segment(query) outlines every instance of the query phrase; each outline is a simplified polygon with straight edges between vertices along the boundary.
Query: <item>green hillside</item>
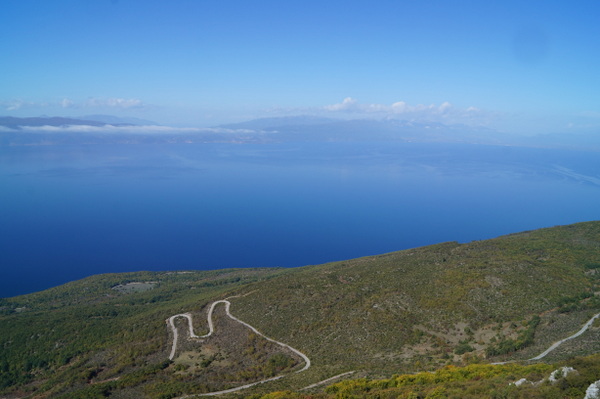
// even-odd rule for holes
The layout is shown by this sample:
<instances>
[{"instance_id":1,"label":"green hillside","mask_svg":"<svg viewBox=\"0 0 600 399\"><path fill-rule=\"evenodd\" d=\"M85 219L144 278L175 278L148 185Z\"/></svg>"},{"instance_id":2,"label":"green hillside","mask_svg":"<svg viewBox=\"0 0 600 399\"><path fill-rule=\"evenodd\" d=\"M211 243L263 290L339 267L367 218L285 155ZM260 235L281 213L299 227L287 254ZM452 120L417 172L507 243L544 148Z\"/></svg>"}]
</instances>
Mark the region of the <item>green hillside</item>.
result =
<instances>
[{"instance_id":1,"label":"green hillside","mask_svg":"<svg viewBox=\"0 0 600 399\"><path fill-rule=\"evenodd\" d=\"M290 269L252 269L99 275L34 294L0 300L0 393L1 397L128 398L142 397L169 398L197 393L217 391L281 376L282 378L229 394L233 396L261 395L271 391L296 390L343 373L353 372L352 378L389 378L395 374L435 370L446 366L528 359L544 351L549 345L578 331L587 320L599 311L600 222L589 222L520 233L461 245L454 242L328 264ZM190 339L185 317L173 320L180 336L171 361L174 333L165 321L173 315L190 313L196 335L208 334L207 315L211 302L228 298L233 316L262 332L268 339L226 316L224 306L214 307L215 332L211 337ZM595 323L590 330L553 351L544 361L555 362L600 351L600 330ZM311 367L299 373L306 362L298 355L268 338L290 345L310 358ZM321 395L334 395L334 387Z\"/></svg>"}]
</instances>

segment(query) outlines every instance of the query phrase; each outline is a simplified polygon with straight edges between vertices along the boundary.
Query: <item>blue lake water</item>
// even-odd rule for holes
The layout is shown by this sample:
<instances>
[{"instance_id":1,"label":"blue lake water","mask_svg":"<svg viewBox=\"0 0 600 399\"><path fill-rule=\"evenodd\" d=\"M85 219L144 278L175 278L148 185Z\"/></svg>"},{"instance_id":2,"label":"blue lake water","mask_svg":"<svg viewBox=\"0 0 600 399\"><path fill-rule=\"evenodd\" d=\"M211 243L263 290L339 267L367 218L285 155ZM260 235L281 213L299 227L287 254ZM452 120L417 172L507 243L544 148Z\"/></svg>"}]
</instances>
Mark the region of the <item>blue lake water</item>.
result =
<instances>
[{"instance_id":1,"label":"blue lake water","mask_svg":"<svg viewBox=\"0 0 600 399\"><path fill-rule=\"evenodd\" d=\"M398 143L290 143L286 144L214 144L47 146L0 147L0 298L31 292L97 273L151 270L213 269L233 267L300 266L376 254L447 241L469 242L524 230L600 219L600 156L593 152L465 145Z\"/></svg>"}]
</instances>

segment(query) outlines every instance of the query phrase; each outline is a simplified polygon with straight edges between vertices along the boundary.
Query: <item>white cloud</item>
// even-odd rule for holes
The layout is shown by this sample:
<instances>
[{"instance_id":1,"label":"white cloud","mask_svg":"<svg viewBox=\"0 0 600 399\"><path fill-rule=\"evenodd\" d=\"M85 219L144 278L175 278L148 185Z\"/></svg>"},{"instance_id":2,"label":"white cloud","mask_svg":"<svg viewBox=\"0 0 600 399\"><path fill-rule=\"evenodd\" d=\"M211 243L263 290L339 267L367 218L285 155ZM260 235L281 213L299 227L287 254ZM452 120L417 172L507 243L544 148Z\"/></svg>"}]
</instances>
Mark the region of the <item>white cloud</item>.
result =
<instances>
[{"instance_id":1,"label":"white cloud","mask_svg":"<svg viewBox=\"0 0 600 399\"><path fill-rule=\"evenodd\" d=\"M144 106L143 100L136 99L114 98L108 98L104 99L96 98L89 98L84 104L84 106L89 107L99 107L118 108L127 109L136 108L140 108Z\"/></svg>"},{"instance_id":2,"label":"white cloud","mask_svg":"<svg viewBox=\"0 0 600 399\"><path fill-rule=\"evenodd\" d=\"M6 110L10 111L17 110L21 108L23 104L23 102L18 100L7 104L6 109Z\"/></svg>"},{"instance_id":3,"label":"white cloud","mask_svg":"<svg viewBox=\"0 0 600 399\"><path fill-rule=\"evenodd\" d=\"M33 133L37 132L64 133L93 133L116 134L122 133L137 134L200 134L204 133L235 134L262 133L260 131L245 129L209 128L177 127L152 125L146 126L115 126L111 125L99 126L79 125L53 126L46 125L42 126L20 126L21 131L29 132ZM5 131L15 131L7 128Z\"/></svg>"},{"instance_id":4,"label":"white cloud","mask_svg":"<svg viewBox=\"0 0 600 399\"><path fill-rule=\"evenodd\" d=\"M29 107L34 105L34 103L28 102L21 99L13 99L15 100L4 101L0 102L0 106L4 108L7 111L15 111L24 108Z\"/></svg>"},{"instance_id":5,"label":"white cloud","mask_svg":"<svg viewBox=\"0 0 600 399\"><path fill-rule=\"evenodd\" d=\"M61 107L66 108L70 108L74 106L74 102L71 100L67 98L65 98L60 101L60 103Z\"/></svg>"},{"instance_id":6,"label":"white cloud","mask_svg":"<svg viewBox=\"0 0 600 399\"><path fill-rule=\"evenodd\" d=\"M452 109L452 105L449 102L445 102L441 104L439 108L440 112L442 112L442 113Z\"/></svg>"},{"instance_id":7,"label":"white cloud","mask_svg":"<svg viewBox=\"0 0 600 399\"><path fill-rule=\"evenodd\" d=\"M326 105L321 108L321 112L334 113L357 114L363 116L374 115L387 118L396 118L414 121L431 122L458 123L485 123L492 115L477 108L472 106L464 109L453 106L450 102L444 102L440 105L431 104L427 105L423 104L411 105L403 101L394 102L390 105L374 103L368 104L361 103L357 100L348 96L340 103Z\"/></svg>"},{"instance_id":8,"label":"white cloud","mask_svg":"<svg viewBox=\"0 0 600 399\"><path fill-rule=\"evenodd\" d=\"M59 100L40 102L27 101L20 99L16 99L4 101L0 101L0 107L7 111L18 111L26 108L31 109L37 108L42 109L50 109L54 108L58 109L73 108L100 108L123 109L131 109L142 108L148 106L142 100L133 98L120 98L116 97L106 98L99 98L91 97L84 101L77 101L66 97Z\"/></svg>"},{"instance_id":9,"label":"white cloud","mask_svg":"<svg viewBox=\"0 0 600 399\"><path fill-rule=\"evenodd\" d=\"M357 108L357 100L354 99L350 97L346 97L342 102L343 103L328 105L324 106L324 109L328 111L339 111L352 112L356 110Z\"/></svg>"}]
</instances>

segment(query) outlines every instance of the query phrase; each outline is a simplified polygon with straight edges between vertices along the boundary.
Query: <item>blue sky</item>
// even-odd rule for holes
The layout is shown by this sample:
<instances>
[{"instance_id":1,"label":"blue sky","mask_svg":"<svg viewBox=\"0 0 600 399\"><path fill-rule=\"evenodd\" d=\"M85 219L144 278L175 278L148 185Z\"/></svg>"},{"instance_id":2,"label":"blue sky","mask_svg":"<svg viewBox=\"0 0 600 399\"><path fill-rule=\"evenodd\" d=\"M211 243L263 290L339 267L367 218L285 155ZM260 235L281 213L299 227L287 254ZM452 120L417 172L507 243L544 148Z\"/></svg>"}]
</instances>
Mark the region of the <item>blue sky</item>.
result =
<instances>
[{"instance_id":1,"label":"blue sky","mask_svg":"<svg viewBox=\"0 0 600 399\"><path fill-rule=\"evenodd\" d=\"M79 115L99 114L129 115L171 125L202 127L263 117L308 114L345 118L392 118L482 125L513 133L576 132L600 131L600 2L594 1L387 1L358 1L104 0L2 0L0 10L0 116Z\"/></svg>"}]
</instances>

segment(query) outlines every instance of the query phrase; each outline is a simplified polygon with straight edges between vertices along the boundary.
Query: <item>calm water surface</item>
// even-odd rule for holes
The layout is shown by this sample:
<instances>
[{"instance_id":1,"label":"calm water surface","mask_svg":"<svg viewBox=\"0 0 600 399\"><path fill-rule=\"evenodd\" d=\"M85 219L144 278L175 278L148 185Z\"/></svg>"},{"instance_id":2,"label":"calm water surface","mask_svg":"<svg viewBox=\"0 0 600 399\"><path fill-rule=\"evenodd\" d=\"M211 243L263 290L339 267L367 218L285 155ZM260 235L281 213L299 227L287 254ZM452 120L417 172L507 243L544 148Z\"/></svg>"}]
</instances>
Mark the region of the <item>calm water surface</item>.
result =
<instances>
[{"instance_id":1,"label":"calm water surface","mask_svg":"<svg viewBox=\"0 0 600 399\"><path fill-rule=\"evenodd\" d=\"M398 143L323 143L315 144L263 144L123 145L0 147L0 298L36 291L93 274L141 270L210 269L233 267L277 266L292 267L376 254L447 241L467 242L530 229L600 219L600 158L597 153L485 146Z\"/></svg>"}]
</instances>

